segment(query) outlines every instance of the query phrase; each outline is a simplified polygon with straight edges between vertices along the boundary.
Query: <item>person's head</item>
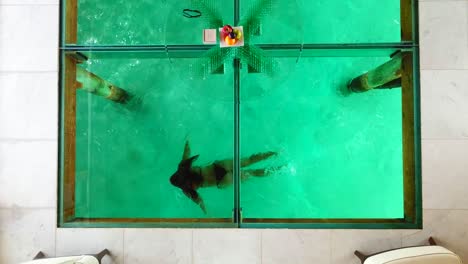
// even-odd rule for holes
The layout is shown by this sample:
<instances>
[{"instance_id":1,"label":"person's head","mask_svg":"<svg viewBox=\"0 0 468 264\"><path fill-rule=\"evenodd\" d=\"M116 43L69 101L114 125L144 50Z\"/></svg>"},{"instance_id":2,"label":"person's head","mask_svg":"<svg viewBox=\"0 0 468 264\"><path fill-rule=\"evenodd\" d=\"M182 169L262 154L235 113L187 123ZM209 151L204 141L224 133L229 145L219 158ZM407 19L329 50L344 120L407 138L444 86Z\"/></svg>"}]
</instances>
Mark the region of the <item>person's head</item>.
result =
<instances>
[{"instance_id":1,"label":"person's head","mask_svg":"<svg viewBox=\"0 0 468 264\"><path fill-rule=\"evenodd\" d=\"M178 171L172 175L170 179L170 181L172 185L177 187L182 185L182 179L179 171Z\"/></svg>"},{"instance_id":2,"label":"person's head","mask_svg":"<svg viewBox=\"0 0 468 264\"><path fill-rule=\"evenodd\" d=\"M179 163L177 171L171 176L170 181L172 185L180 187L184 184L184 179L190 172L190 170L192 166L193 161L194 161L200 156L198 155L197 155L184 160L183 160Z\"/></svg>"}]
</instances>

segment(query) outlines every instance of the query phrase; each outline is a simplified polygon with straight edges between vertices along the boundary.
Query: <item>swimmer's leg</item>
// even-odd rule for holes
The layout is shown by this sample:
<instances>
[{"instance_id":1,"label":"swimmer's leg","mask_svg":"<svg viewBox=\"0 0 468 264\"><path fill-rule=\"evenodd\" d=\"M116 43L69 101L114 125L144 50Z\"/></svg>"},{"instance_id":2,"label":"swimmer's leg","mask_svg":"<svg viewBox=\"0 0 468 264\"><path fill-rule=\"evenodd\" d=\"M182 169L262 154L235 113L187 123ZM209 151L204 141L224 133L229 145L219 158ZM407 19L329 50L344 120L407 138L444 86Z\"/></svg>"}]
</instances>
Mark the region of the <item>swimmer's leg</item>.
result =
<instances>
[{"instance_id":1,"label":"swimmer's leg","mask_svg":"<svg viewBox=\"0 0 468 264\"><path fill-rule=\"evenodd\" d=\"M265 169L252 169L250 170L244 170L243 172L247 178L250 176L258 177L262 177L266 176L267 172L267 170Z\"/></svg>"},{"instance_id":2,"label":"swimmer's leg","mask_svg":"<svg viewBox=\"0 0 468 264\"><path fill-rule=\"evenodd\" d=\"M243 170L241 173L241 180L247 180L250 176L259 177L263 177L268 176L272 173L283 168L285 166L279 166L277 167L269 168L257 169L253 169Z\"/></svg>"},{"instance_id":3,"label":"swimmer's leg","mask_svg":"<svg viewBox=\"0 0 468 264\"><path fill-rule=\"evenodd\" d=\"M250 174L243 170L242 172L241 170L241 182L243 182L250 178L251 174Z\"/></svg>"},{"instance_id":4,"label":"swimmer's leg","mask_svg":"<svg viewBox=\"0 0 468 264\"><path fill-rule=\"evenodd\" d=\"M267 159L278 154L275 152L267 152L263 153L260 153L251 155L250 157L241 159L241 167L244 167L249 166L253 164ZM234 168L234 160L232 159L225 159L227 160L216 161L215 163L221 166L227 170L229 172L233 172Z\"/></svg>"},{"instance_id":5,"label":"swimmer's leg","mask_svg":"<svg viewBox=\"0 0 468 264\"><path fill-rule=\"evenodd\" d=\"M256 163L267 159L277 154L276 152L273 152L269 151L271 152L260 153L251 155L250 157L241 159L241 167L246 167Z\"/></svg>"}]
</instances>

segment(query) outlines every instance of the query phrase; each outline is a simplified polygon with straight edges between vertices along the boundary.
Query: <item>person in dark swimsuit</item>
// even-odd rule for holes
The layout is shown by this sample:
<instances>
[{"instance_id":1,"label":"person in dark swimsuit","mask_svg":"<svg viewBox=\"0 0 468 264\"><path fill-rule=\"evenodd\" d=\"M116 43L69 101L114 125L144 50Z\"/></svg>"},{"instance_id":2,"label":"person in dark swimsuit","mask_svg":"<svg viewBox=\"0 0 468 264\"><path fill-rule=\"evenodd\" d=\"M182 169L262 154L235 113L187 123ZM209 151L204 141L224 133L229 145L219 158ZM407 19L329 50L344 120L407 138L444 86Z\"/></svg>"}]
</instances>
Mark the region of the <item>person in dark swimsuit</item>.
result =
<instances>
[{"instance_id":1,"label":"person in dark swimsuit","mask_svg":"<svg viewBox=\"0 0 468 264\"><path fill-rule=\"evenodd\" d=\"M205 214L207 213L203 200L196 190L202 187L212 187L223 188L233 183L233 175L234 167L233 160L231 159L216 161L209 165L205 166L193 166L193 163L200 155L191 156L188 139L185 144L184 151L181 162L179 163L177 171L170 177L170 181L173 186L180 188L187 197L197 204L198 204ZM274 152L266 152L252 155L250 157L241 159L241 168L249 166L253 164L267 159L277 154ZM243 181L247 179L251 176L259 177L266 176L268 169L249 169L241 171L241 180Z\"/></svg>"}]
</instances>

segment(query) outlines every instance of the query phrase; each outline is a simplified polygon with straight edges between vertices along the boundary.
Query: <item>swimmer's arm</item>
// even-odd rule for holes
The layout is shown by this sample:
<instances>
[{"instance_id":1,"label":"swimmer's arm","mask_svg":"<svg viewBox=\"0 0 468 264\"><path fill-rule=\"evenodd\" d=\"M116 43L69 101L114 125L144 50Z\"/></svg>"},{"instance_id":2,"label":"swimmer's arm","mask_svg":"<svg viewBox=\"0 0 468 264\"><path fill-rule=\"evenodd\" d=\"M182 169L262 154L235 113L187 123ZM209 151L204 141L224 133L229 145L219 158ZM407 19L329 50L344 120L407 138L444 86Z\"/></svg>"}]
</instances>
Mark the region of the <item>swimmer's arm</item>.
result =
<instances>
[{"instance_id":1,"label":"swimmer's arm","mask_svg":"<svg viewBox=\"0 0 468 264\"><path fill-rule=\"evenodd\" d=\"M198 193L198 192L192 189L185 189L187 190L183 190L184 194L188 197L194 202L197 204L198 204L205 214L207 214L206 208L203 200Z\"/></svg>"},{"instance_id":2,"label":"swimmer's arm","mask_svg":"<svg viewBox=\"0 0 468 264\"><path fill-rule=\"evenodd\" d=\"M185 145L182 159L182 160L186 160L186 159L190 158L191 154L191 152L189 142L187 138Z\"/></svg>"}]
</instances>

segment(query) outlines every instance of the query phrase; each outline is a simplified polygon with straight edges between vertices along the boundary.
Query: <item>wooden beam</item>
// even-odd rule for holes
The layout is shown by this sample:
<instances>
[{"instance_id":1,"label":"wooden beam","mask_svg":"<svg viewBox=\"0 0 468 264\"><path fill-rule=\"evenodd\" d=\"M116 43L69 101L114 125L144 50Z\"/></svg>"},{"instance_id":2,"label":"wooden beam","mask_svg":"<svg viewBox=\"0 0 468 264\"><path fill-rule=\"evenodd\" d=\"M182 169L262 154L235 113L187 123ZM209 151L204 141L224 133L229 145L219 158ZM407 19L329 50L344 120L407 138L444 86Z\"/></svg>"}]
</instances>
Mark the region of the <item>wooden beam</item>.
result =
<instances>
[{"instance_id":1,"label":"wooden beam","mask_svg":"<svg viewBox=\"0 0 468 264\"><path fill-rule=\"evenodd\" d=\"M277 218L245 218L241 221L244 223L260 223L287 224L292 223L290 224L324 223L352 224L357 223L370 223L368 224L375 223L379 224L386 223L404 223L405 219L336 219L326 218L322 219L302 218L283 218L285 219Z\"/></svg>"},{"instance_id":2,"label":"wooden beam","mask_svg":"<svg viewBox=\"0 0 468 264\"><path fill-rule=\"evenodd\" d=\"M402 69L402 114L403 148L404 191L404 205L405 217L414 221L416 216L415 207L416 200L415 191L415 180L416 174L415 165L415 137L414 135L415 131L414 102L413 67L413 60L412 56L406 56L403 58Z\"/></svg>"},{"instance_id":3,"label":"wooden beam","mask_svg":"<svg viewBox=\"0 0 468 264\"><path fill-rule=\"evenodd\" d=\"M96 223L233 223L233 219L229 218L77 218L72 222Z\"/></svg>"},{"instance_id":4,"label":"wooden beam","mask_svg":"<svg viewBox=\"0 0 468 264\"><path fill-rule=\"evenodd\" d=\"M80 66L76 66L76 79L78 83L76 88L84 90L88 92L105 98L112 101L119 103L126 103L129 98L129 94L124 90L116 86L93 73L87 70Z\"/></svg>"},{"instance_id":5,"label":"wooden beam","mask_svg":"<svg viewBox=\"0 0 468 264\"><path fill-rule=\"evenodd\" d=\"M66 0L65 3L65 10L66 8L65 15L65 44L77 44L77 14L78 8L77 1L79 0Z\"/></svg>"},{"instance_id":6,"label":"wooden beam","mask_svg":"<svg viewBox=\"0 0 468 264\"><path fill-rule=\"evenodd\" d=\"M412 0L400 0L400 13L401 35L401 40L404 41L413 41L413 7Z\"/></svg>"},{"instance_id":7,"label":"wooden beam","mask_svg":"<svg viewBox=\"0 0 468 264\"><path fill-rule=\"evenodd\" d=\"M355 92L365 92L374 89L394 88L396 84L401 77L402 52L399 52L392 57L392 59L383 64L376 68L351 80L348 84L348 90Z\"/></svg>"},{"instance_id":8,"label":"wooden beam","mask_svg":"<svg viewBox=\"0 0 468 264\"><path fill-rule=\"evenodd\" d=\"M63 160L63 198L63 221L66 222L72 220L75 216L75 170L76 148L76 70L76 62L71 57L65 56L65 60L64 91L64 134L63 149L64 153Z\"/></svg>"}]
</instances>

